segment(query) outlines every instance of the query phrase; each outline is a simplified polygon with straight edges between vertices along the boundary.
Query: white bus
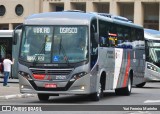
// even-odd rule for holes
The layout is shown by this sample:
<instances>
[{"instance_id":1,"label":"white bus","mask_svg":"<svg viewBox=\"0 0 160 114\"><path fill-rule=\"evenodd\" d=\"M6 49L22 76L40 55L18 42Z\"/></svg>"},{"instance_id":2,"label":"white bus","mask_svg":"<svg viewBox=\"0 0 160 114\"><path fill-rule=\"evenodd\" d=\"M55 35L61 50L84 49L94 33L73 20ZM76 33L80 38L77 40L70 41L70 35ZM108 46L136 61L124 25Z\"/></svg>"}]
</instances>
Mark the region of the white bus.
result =
<instances>
[{"instance_id":1,"label":"white bus","mask_svg":"<svg viewBox=\"0 0 160 114\"><path fill-rule=\"evenodd\" d=\"M148 81L159 81L160 79L160 31L155 30L151 29L144 29L145 33L144 31L146 46L145 45L146 49L146 60L145 75L145 80Z\"/></svg>"},{"instance_id":2,"label":"white bus","mask_svg":"<svg viewBox=\"0 0 160 114\"><path fill-rule=\"evenodd\" d=\"M39 100L48 100L49 96L60 95L58 94L90 95L91 100L99 100L103 94L104 90L115 90L116 95L130 95L131 91L132 85L138 85L144 82L145 55L144 48L144 32L142 27L129 22L128 20L121 20L121 17L114 18L112 15L106 14L75 12L63 11L65 12L54 12L35 14L30 16L26 18L22 26L22 34L20 46L19 63L19 74L20 93L37 93Z\"/></svg>"},{"instance_id":3,"label":"white bus","mask_svg":"<svg viewBox=\"0 0 160 114\"><path fill-rule=\"evenodd\" d=\"M0 62L2 62L4 58L5 58L7 54L11 54L11 57L14 58L15 58L15 63L16 64L12 65L12 69L11 72L12 72L10 76L10 78L18 78L18 59L19 45L19 41L21 40L17 39L18 40L16 44L17 45L14 45L13 40L13 30L0 30ZM3 73L1 71L0 76L1 77L3 77Z\"/></svg>"}]
</instances>

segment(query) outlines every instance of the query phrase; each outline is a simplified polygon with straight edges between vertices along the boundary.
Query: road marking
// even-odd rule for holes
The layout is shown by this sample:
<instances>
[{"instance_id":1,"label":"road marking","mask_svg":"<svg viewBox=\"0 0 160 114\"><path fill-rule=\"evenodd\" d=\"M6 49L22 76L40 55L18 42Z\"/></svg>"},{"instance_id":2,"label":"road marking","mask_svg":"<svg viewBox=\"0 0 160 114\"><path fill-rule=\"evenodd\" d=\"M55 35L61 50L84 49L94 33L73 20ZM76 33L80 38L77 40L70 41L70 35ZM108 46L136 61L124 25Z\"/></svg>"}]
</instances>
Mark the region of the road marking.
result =
<instances>
[{"instance_id":1,"label":"road marking","mask_svg":"<svg viewBox=\"0 0 160 114\"><path fill-rule=\"evenodd\" d=\"M145 103L160 103L160 100L147 100L145 101L143 102Z\"/></svg>"},{"instance_id":2,"label":"road marking","mask_svg":"<svg viewBox=\"0 0 160 114\"><path fill-rule=\"evenodd\" d=\"M128 113L128 114L151 114L149 111L136 111L136 112L134 112L133 111ZM127 113L126 113L127 114Z\"/></svg>"},{"instance_id":3,"label":"road marking","mask_svg":"<svg viewBox=\"0 0 160 114\"><path fill-rule=\"evenodd\" d=\"M16 94L12 95L8 95L0 96L0 99L9 99L18 98L22 98L33 97L37 96L34 94Z\"/></svg>"},{"instance_id":4,"label":"road marking","mask_svg":"<svg viewBox=\"0 0 160 114\"><path fill-rule=\"evenodd\" d=\"M18 96L16 95L7 95L6 94L5 99L9 99L16 98Z\"/></svg>"}]
</instances>

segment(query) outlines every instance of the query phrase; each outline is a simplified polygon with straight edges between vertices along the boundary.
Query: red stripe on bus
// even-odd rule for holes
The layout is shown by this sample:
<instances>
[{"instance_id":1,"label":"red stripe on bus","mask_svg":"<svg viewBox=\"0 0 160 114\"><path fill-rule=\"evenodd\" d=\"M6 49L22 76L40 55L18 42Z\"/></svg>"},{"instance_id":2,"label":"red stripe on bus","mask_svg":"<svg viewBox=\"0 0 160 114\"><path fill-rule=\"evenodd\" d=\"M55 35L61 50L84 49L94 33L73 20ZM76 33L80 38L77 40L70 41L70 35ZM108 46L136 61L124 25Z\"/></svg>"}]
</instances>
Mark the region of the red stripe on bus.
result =
<instances>
[{"instance_id":1,"label":"red stripe on bus","mask_svg":"<svg viewBox=\"0 0 160 114\"><path fill-rule=\"evenodd\" d=\"M128 52L127 60L127 64L124 78L123 87L126 87L127 85L128 78L129 74L130 64L130 52Z\"/></svg>"}]
</instances>

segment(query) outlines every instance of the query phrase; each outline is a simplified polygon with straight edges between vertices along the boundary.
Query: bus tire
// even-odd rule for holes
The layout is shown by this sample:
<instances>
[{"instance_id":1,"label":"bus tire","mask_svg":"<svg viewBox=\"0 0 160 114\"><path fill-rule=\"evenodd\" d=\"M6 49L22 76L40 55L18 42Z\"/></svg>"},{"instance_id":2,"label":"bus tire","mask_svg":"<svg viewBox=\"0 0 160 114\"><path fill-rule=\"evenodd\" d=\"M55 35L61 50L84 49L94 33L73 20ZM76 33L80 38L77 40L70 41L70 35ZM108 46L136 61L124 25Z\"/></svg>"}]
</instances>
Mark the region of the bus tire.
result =
<instances>
[{"instance_id":1,"label":"bus tire","mask_svg":"<svg viewBox=\"0 0 160 114\"><path fill-rule=\"evenodd\" d=\"M140 88L143 87L146 83L146 82L142 82L144 83L141 83L135 86Z\"/></svg>"},{"instance_id":2,"label":"bus tire","mask_svg":"<svg viewBox=\"0 0 160 114\"><path fill-rule=\"evenodd\" d=\"M99 101L102 96L103 98L103 94L102 85L103 84L99 83L98 91L97 92L90 95L91 100L94 101Z\"/></svg>"},{"instance_id":3,"label":"bus tire","mask_svg":"<svg viewBox=\"0 0 160 114\"><path fill-rule=\"evenodd\" d=\"M38 94L38 99L41 101L47 101L49 99L49 95L45 94Z\"/></svg>"},{"instance_id":4,"label":"bus tire","mask_svg":"<svg viewBox=\"0 0 160 114\"><path fill-rule=\"evenodd\" d=\"M129 96L131 93L132 85L132 81L130 76L127 83L127 87L115 89L116 96L117 95L122 95Z\"/></svg>"}]
</instances>

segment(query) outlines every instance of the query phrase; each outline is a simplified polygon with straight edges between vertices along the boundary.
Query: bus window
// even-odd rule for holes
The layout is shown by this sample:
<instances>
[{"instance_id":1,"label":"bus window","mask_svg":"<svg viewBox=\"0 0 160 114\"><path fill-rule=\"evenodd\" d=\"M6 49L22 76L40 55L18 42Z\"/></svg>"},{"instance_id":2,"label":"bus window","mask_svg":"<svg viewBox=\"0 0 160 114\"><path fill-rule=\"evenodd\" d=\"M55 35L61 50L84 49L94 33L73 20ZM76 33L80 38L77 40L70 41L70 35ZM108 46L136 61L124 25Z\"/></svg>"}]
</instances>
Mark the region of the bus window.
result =
<instances>
[{"instance_id":1,"label":"bus window","mask_svg":"<svg viewBox=\"0 0 160 114\"><path fill-rule=\"evenodd\" d=\"M97 30L96 26L97 28L97 21L95 20L94 19L91 23L91 52L92 54L96 54L95 50L97 49L98 45L98 44L95 39L94 36L94 32L95 34Z\"/></svg>"},{"instance_id":2,"label":"bus window","mask_svg":"<svg viewBox=\"0 0 160 114\"><path fill-rule=\"evenodd\" d=\"M132 48L131 38L130 33L130 28L128 27L124 27L124 40L125 48L130 49Z\"/></svg>"},{"instance_id":3,"label":"bus window","mask_svg":"<svg viewBox=\"0 0 160 114\"><path fill-rule=\"evenodd\" d=\"M134 41L136 37L136 33L135 29L131 28L131 41Z\"/></svg>"},{"instance_id":4,"label":"bus window","mask_svg":"<svg viewBox=\"0 0 160 114\"><path fill-rule=\"evenodd\" d=\"M117 26L117 36L118 34L117 39L117 46L118 48L122 48L127 49L132 48L132 46L130 32L131 31L129 27L123 26L119 25L121 26Z\"/></svg>"},{"instance_id":5,"label":"bus window","mask_svg":"<svg viewBox=\"0 0 160 114\"><path fill-rule=\"evenodd\" d=\"M120 48L124 41L123 28L121 26L117 26L117 47L119 47Z\"/></svg>"},{"instance_id":6,"label":"bus window","mask_svg":"<svg viewBox=\"0 0 160 114\"><path fill-rule=\"evenodd\" d=\"M108 47L109 42L108 35L109 23L99 20L99 37L100 47Z\"/></svg>"},{"instance_id":7,"label":"bus window","mask_svg":"<svg viewBox=\"0 0 160 114\"><path fill-rule=\"evenodd\" d=\"M91 24L91 68L94 66L97 60L98 56L98 52L97 47L98 49L98 44L95 39L94 36L94 32L95 34L97 29L96 26L97 28L97 23L96 19L92 21Z\"/></svg>"},{"instance_id":8,"label":"bus window","mask_svg":"<svg viewBox=\"0 0 160 114\"><path fill-rule=\"evenodd\" d=\"M109 47L116 47L117 45L117 34L116 25L112 23L110 26L108 34L109 43Z\"/></svg>"},{"instance_id":9,"label":"bus window","mask_svg":"<svg viewBox=\"0 0 160 114\"><path fill-rule=\"evenodd\" d=\"M133 42L134 40L133 45L133 47L136 48L144 48L144 39L143 41L144 37L143 33L144 35L143 30L139 29L135 30L135 32L134 37L131 38L134 38Z\"/></svg>"}]
</instances>

